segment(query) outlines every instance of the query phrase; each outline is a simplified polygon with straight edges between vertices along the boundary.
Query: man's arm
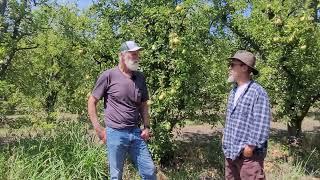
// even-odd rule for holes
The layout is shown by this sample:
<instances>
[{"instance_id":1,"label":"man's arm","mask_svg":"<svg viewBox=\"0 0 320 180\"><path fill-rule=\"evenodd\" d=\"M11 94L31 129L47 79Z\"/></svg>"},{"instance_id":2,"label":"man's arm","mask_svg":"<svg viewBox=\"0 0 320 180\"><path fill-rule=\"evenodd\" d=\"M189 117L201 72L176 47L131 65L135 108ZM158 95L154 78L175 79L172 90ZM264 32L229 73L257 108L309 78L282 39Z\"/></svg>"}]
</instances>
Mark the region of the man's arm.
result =
<instances>
[{"instance_id":1,"label":"man's arm","mask_svg":"<svg viewBox=\"0 0 320 180\"><path fill-rule=\"evenodd\" d=\"M149 127L150 129L150 121L149 112L149 108L147 102L147 101L143 102L142 103L140 109L140 113L142 117L144 125L144 127Z\"/></svg>"},{"instance_id":2,"label":"man's arm","mask_svg":"<svg viewBox=\"0 0 320 180\"><path fill-rule=\"evenodd\" d=\"M251 139L252 145L257 146L262 144L268 140L269 136L270 127L271 119L271 110L268 95L265 93L261 93L258 97L253 107L253 112L254 118L253 127L251 130Z\"/></svg>"},{"instance_id":3,"label":"man's arm","mask_svg":"<svg viewBox=\"0 0 320 180\"><path fill-rule=\"evenodd\" d=\"M98 120L97 112L97 108L96 107L99 100L93 96L91 95L88 100L88 112L90 120L100 140L102 140L105 144L106 142L106 133L105 128L103 128L100 124Z\"/></svg>"},{"instance_id":4,"label":"man's arm","mask_svg":"<svg viewBox=\"0 0 320 180\"><path fill-rule=\"evenodd\" d=\"M252 122L251 135L247 145L246 146L244 150L244 155L248 157L250 157L251 156L253 151L257 146L262 144L268 140L270 128L271 114L269 99L266 93L261 93L257 98L254 104L253 108L254 122Z\"/></svg>"},{"instance_id":5,"label":"man's arm","mask_svg":"<svg viewBox=\"0 0 320 180\"><path fill-rule=\"evenodd\" d=\"M144 126L144 128L141 134L141 137L145 140L149 140L150 138L150 119L149 114L148 110L149 112L149 108L147 102L146 100L144 103L143 101L140 107L140 114L141 114Z\"/></svg>"}]
</instances>

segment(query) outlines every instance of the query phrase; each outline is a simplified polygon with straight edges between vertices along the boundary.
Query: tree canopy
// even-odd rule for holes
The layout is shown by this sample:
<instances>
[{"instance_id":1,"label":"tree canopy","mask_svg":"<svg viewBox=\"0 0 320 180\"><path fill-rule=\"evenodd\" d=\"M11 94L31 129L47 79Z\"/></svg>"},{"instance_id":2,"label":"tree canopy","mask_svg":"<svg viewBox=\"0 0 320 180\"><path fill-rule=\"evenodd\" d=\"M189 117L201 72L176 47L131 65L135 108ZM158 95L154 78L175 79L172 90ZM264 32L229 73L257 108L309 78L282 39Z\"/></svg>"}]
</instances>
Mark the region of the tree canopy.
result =
<instances>
[{"instance_id":1,"label":"tree canopy","mask_svg":"<svg viewBox=\"0 0 320 180\"><path fill-rule=\"evenodd\" d=\"M82 115L86 119L86 101L98 76L101 72L118 64L119 45L125 40L134 40L143 46L141 71L145 74L150 95L151 118L154 137L150 146L156 160L164 162L173 155L175 147L172 133L174 128L188 121L199 121L214 124L223 118L227 96L230 86L226 81L228 69L226 59L239 49L248 49L257 55L260 75L255 79L265 87L270 96L276 119L287 121L290 136L298 137L301 132L301 123L311 107L316 105L320 98L320 64L318 59L320 50L319 32L319 1L315 0L297 1L262 0L238 1L229 0L215 1L198 1L194 0L178 1L163 0L159 1L141 0L122 1L106 0L99 1L81 11L75 4L61 5L53 1L3 0L0 3L0 90L1 122L5 124L8 115L21 114L33 116L38 121L54 121L55 115L63 112Z\"/></svg>"}]
</instances>

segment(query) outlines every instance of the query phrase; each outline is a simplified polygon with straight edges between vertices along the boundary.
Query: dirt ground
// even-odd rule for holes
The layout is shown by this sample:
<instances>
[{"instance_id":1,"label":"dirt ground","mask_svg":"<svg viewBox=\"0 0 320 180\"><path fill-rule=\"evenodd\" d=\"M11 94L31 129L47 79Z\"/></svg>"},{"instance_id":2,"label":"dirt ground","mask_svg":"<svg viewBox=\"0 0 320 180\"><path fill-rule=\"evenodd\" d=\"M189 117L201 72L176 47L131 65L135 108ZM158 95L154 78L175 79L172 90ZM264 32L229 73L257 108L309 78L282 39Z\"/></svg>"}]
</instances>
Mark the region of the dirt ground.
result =
<instances>
[{"instance_id":1,"label":"dirt ground","mask_svg":"<svg viewBox=\"0 0 320 180\"><path fill-rule=\"evenodd\" d=\"M179 140L188 141L192 139L192 140L201 139L205 140L207 138L213 136L213 134L222 134L223 129L223 125L220 123L214 126L209 124L191 125L186 125L185 127L178 129L176 129L175 133L175 137ZM320 133L320 120L319 120L312 118L307 118L303 121L302 128L302 132L305 133ZM271 122L271 134L277 133L281 132L280 133L285 135L287 128L286 124L282 122Z\"/></svg>"},{"instance_id":2,"label":"dirt ground","mask_svg":"<svg viewBox=\"0 0 320 180\"><path fill-rule=\"evenodd\" d=\"M268 150L268 154L265 160L265 171L267 175L268 179L277 179L282 176L285 180L288 173L291 177L291 171L296 171L296 169L292 169L292 165L288 163L293 161L292 157L289 157L288 152L283 150L281 145L282 143L287 144L287 127L285 123L281 122L272 122L271 125L270 138L277 144L273 144ZM190 150L190 146L199 146L204 143L207 147L213 141L218 141L215 145L220 145L220 139L222 136L223 126L221 123L213 126L209 124L191 125L186 125L185 127L175 130L175 140L186 143ZM302 134L305 135L305 140L313 144L317 144L320 143L319 139L320 131L320 120L317 118L313 118L309 116L303 121L302 126ZM220 170L213 169L213 173L209 174L210 167L207 173L206 171L203 179L214 179L212 174L217 174ZM306 175L306 176L295 178L292 179L301 179L320 180L319 176ZM216 147L211 147L210 153L215 153L214 151ZM186 156L181 159L189 157L192 153L188 152ZM222 152L219 153L217 157L223 158ZM191 160L196 161L194 158ZM305 145L309 145L306 142ZM308 149L307 147L302 149ZM188 151L188 148L185 149Z\"/></svg>"}]
</instances>

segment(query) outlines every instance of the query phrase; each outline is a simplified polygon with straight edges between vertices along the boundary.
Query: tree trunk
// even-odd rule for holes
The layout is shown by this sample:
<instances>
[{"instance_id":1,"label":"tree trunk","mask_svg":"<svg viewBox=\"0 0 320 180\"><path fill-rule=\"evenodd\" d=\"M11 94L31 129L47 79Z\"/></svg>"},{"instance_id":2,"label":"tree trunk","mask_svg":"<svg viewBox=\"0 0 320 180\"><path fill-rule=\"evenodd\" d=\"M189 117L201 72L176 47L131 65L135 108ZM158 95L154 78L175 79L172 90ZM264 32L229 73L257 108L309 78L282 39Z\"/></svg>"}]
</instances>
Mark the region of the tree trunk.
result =
<instances>
[{"instance_id":1,"label":"tree trunk","mask_svg":"<svg viewBox=\"0 0 320 180\"><path fill-rule=\"evenodd\" d=\"M45 108L47 113L49 114L54 111L54 106L57 100L58 91L57 93L57 91L53 91L47 96L46 100L45 104L46 102Z\"/></svg>"},{"instance_id":2,"label":"tree trunk","mask_svg":"<svg viewBox=\"0 0 320 180\"><path fill-rule=\"evenodd\" d=\"M292 119L291 121L287 123L288 131L288 136L289 144L297 144L297 145L299 144L301 140L300 141L301 137L301 126L303 118L302 119L300 118L295 118L297 119Z\"/></svg>"},{"instance_id":3,"label":"tree trunk","mask_svg":"<svg viewBox=\"0 0 320 180\"><path fill-rule=\"evenodd\" d=\"M301 144L302 126L302 122L304 118L307 114L308 113L311 106L315 101L313 95L310 99L310 101L300 108L299 112L301 112L298 116L298 112L296 112L296 115L292 117L291 122L290 120L287 124L288 136L289 144L294 145L299 145Z\"/></svg>"}]
</instances>

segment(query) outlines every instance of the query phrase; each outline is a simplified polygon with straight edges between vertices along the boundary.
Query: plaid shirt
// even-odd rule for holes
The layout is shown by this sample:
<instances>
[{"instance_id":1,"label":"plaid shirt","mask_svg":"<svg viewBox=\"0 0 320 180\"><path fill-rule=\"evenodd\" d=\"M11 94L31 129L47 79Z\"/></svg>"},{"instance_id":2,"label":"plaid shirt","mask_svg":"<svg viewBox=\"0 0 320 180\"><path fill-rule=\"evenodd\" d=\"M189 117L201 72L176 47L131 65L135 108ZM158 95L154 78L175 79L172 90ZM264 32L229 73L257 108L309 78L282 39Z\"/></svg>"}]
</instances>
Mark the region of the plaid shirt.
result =
<instances>
[{"instance_id":1,"label":"plaid shirt","mask_svg":"<svg viewBox=\"0 0 320 180\"><path fill-rule=\"evenodd\" d=\"M226 119L224 131L223 144L223 150L226 158L234 160L239 156L246 144L256 146L256 148L267 148L266 142L267 142L269 135L270 124L271 118L271 113L268 95L264 89L258 84L253 81L251 81L247 87L241 95L237 101L235 106L233 105L234 101L234 98L237 87L232 89L229 95L226 115Z\"/></svg>"}]
</instances>

